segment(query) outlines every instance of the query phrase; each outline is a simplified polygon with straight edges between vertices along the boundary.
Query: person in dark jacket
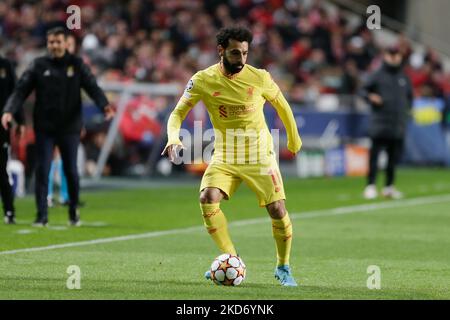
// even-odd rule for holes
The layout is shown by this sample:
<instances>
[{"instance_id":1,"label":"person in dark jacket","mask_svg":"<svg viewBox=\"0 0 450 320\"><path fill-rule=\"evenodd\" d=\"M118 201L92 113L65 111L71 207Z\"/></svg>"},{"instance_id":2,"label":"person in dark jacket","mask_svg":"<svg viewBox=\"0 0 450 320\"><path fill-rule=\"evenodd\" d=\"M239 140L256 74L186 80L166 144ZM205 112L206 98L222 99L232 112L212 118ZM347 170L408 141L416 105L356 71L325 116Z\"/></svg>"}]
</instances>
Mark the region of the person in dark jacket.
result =
<instances>
[{"instance_id":1,"label":"person in dark jacket","mask_svg":"<svg viewBox=\"0 0 450 320\"><path fill-rule=\"evenodd\" d=\"M82 125L81 89L84 89L91 98L104 113L107 120L111 119L114 115L114 111L89 69L80 58L67 52L66 33L63 28L59 27L47 31L47 47L49 54L34 60L19 80L13 93L7 101L2 118L2 126L6 129L16 110L21 109L28 95L34 90L36 94L33 116L37 157L35 194L37 209L37 218L33 226L46 226L48 222L48 212L47 199L49 171L55 145L59 147L63 164L63 168L68 182L69 200L69 224L73 226L80 226L80 221L78 209L79 195L79 180L76 160Z\"/></svg>"},{"instance_id":2,"label":"person in dark jacket","mask_svg":"<svg viewBox=\"0 0 450 320\"><path fill-rule=\"evenodd\" d=\"M7 171L7 166L10 143L10 132L9 128L0 127L0 141L1 145L0 154L0 190L4 213L4 222L7 224L15 224L14 195ZM11 63L7 59L0 57L0 107L2 111L8 98L13 92L16 80L15 73ZM15 114L15 120L19 125L17 134L23 135L24 129L23 122L24 118L22 113Z\"/></svg>"},{"instance_id":3,"label":"person in dark jacket","mask_svg":"<svg viewBox=\"0 0 450 320\"><path fill-rule=\"evenodd\" d=\"M367 178L367 185L364 192L365 199L375 199L378 195L376 187L376 182L378 155L382 149L386 149L388 156L388 162L386 170L386 176L385 187L382 191L382 195L389 198L402 198L402 193L395 188L395 169L402 153L404 137L409 119L410 112L412 105L413 94L411 82L402 69L402 56L400 51L395 47L388 47L383 54L383 64L381 68L368 77L368 79L363 85L361 94L371 104L372 112L369 125L369 133L372 143L369 159L369 172Z\"/></svg>"}]
</instances>

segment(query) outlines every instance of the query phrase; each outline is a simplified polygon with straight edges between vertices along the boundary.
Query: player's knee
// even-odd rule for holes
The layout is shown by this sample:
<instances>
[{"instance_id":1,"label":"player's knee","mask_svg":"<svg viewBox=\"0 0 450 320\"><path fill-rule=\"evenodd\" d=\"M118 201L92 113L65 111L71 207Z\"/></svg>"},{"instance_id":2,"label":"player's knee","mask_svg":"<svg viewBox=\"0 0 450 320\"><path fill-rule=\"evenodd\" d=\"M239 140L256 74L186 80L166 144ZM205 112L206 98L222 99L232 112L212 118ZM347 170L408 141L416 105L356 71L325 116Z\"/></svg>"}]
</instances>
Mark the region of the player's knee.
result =
<instances>
[{"instance_id":1,"label":"player's knee","mask_svg":"<svg viewBox=\"0 0 450 320\"><path fill-rule=\"evenodd\" d=\"M283 218L286 214L286 208L285 210L284 200L280 200L269 204L268 206L267 204L267 209L269 213L270 216L275 219L279 219Z\"/></svg>"},{"instance_id":2,"label":"player's knee","mask_svg":"<svg viewBox=\"0 0 450 320\"><path fill-rule=\"evenodd\" d=\"M219 190L217 189L205 188L200 194L199 200L201 204L212 203L216 203L221 201L222 197L222 196Z\"/></svg>"}]
</instances>

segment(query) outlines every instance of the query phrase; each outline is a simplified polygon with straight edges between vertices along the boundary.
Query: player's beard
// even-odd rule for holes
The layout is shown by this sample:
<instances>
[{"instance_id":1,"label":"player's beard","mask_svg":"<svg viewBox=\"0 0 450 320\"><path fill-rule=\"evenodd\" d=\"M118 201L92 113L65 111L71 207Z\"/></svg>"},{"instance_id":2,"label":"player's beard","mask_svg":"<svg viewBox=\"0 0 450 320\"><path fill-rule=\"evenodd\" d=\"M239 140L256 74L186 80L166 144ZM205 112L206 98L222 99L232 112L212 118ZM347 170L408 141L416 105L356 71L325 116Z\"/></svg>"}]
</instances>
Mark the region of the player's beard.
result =
<instances>
[{"instance_id":1,"label":"player's beard","mask_svg":"<svg viewBox=\"0 0 450 320\"><path fill-rule=\"evenodd\" d=\"M385 61L386 69L391 72L397 72L402 68L402 64L401 62L397 64L395 63L389 63Z\"/></svg>"},{"instance_id":2,"label":"player's beard","mask_svg":"<svg viewBox=\"0 0 450 320\"><path fill-rule=\"evenodd\" d=\"M228 73L233 74L237 73L241 71L244 65L245 64L239 63L231 64L224 54L223 56L223 65L225 69Z\"/></svg>"}]
</instances>

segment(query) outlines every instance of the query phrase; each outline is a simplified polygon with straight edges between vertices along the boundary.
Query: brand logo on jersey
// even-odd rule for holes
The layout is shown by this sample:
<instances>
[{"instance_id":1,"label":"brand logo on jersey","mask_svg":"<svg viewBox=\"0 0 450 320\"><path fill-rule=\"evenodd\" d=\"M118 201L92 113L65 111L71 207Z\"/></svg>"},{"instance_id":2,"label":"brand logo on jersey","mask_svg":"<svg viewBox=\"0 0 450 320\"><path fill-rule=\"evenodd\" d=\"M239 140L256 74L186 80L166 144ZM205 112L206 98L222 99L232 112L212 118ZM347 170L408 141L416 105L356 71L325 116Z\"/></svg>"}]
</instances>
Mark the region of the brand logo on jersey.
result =
<instances>
[{"instance_id":1,"label":"brand logo on jersey","mask_svg":"<svg viewBox=\"0 0 450 320\"><path fill-rule=\"evenodd\" d=\"M216 91L211 95L214 97L220 96L221 94L221 92L220 91Z\"/></svg>"},{"instance_id":2,"label":"brand logo on jersey","mask_svg":"<svg viewBox=\"0 0 450 320\"><path fill-rule=\"evenodd\" d=\"M0 78L6 78L6 70L3 68L1 68L0 71Z\"/></svg>"},{"instance_id":3,"label":"brand logo on jersey","mask_svg":"<svg viewBox=\"0 0 450 320\"><path fill-rule=\"evenodd\" d=\"M219 105L219 113L221 118L226 118L228 117L227 110L225 106L221 105L220 107Z\"/></svg>"},{"instance_id":4,"label":"brand logo on jersey","mask_svg":"<svg viewBox=\"0 0 450 320\"><path fill-rule=\"evenodd\" d=\"M67 75L68 77L72 77L74 74L74 68L73 66L69 66L67 69Z\"/></svg>"},{"instance_id":5,"label":"brand logo on jersey","mask_svg":"<svg viewBox=\"0 0 450 320\"><path fill-rule=\"evenodd\" d=\"M401 78L397 81L399 81L399 85L403 87L406 85L406 80L403 78Z\"/></svg>"},{"instance_id":6,"label":"brand logo on jersey","mask_svg":"<svg viewBox=\"0 0 450 320\"><path fill-rule=\"evenodd\" d=\"M252 112L256 111L256 107L252 104L250 105L229 105L225 106L223 105L219 106L219 114L221 118L235 119L241 117L243 117Z\"/></svg>"},{"instance_id":7,"label":"brand logo on jersey","mask_svg":"<svg viewBox=\"0 0 450 320\"><path fill-rule=\"evenodd\" d=\"M43 74L43 76L50 76L50 70L47 69Z\"/></svg>"}]
</instances>

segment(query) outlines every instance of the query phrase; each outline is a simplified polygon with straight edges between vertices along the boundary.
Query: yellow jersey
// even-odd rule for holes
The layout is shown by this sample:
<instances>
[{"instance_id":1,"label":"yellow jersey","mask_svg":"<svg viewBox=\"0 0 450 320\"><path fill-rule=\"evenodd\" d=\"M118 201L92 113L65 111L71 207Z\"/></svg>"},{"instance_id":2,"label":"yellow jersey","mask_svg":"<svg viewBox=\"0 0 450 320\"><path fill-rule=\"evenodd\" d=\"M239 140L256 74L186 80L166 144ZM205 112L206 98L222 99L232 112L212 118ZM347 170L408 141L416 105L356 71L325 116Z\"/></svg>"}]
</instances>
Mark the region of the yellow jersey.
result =
<instances>
[{"instance_id":1,"label":"yellow jersey","mask_svg":"<svg viewBox=\"0 0 450 320\"><path fill-rule=\"evenodd\" d=\"M202 100L206 107L214 129L215 136L213 161L231 163L251 163L267 161L267 157L273 153L273 140L266 123L263 111L264 104L267 100L274 106L286 129L287 137L287 147L294 154L300 150L302 144L291 108L278 87L267 71L245 64L241 71L230 77L223 72L222 65L218 63L194 74L187 84L183 94L169 118L167 127L168 137L167 145L176 144L181 145L179 134L182 121L199 100Z\"/></svg>"}]
</instances>

